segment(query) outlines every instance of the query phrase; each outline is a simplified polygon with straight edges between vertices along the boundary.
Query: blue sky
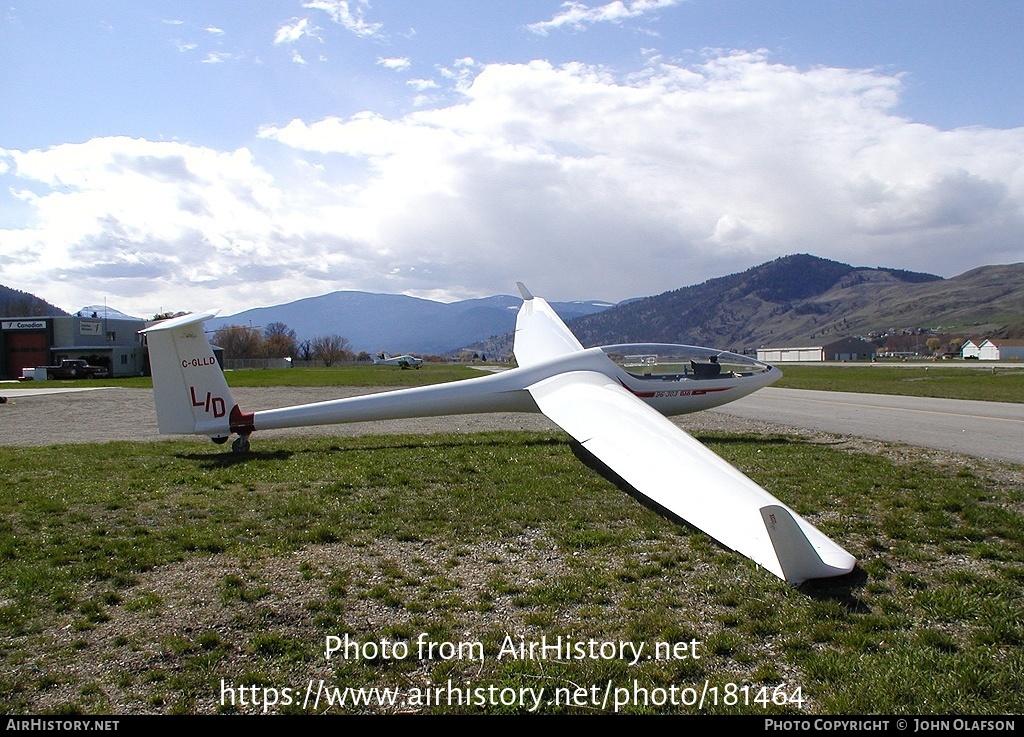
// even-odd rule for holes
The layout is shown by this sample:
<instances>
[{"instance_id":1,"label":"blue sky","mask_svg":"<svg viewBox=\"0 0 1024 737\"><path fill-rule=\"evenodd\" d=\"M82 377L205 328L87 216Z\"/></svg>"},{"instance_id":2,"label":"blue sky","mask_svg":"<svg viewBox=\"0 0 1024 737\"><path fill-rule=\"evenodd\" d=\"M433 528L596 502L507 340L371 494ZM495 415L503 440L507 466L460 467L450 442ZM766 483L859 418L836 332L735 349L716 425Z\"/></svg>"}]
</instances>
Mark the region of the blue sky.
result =
<instances>
[{"instance_id":1,"label":"blue sky","mask_svg":"<svg viewBox=\"0 0 1024 737\"><path fill-rule=\"evenodd\" d=\"M447 299L511 292L516 279L554 299L623 299L693 284L790 253L808 252L858 265L885 265L951 276L982 264L1024 261L1024 4L1018 0L624 0L620 2L269 0L258 2L8 2L0 24L0 284L33 292L69 310L101 301L133 314L221 306L228 312L344 289L397 292Z\"/></svg>"}]
</instances>

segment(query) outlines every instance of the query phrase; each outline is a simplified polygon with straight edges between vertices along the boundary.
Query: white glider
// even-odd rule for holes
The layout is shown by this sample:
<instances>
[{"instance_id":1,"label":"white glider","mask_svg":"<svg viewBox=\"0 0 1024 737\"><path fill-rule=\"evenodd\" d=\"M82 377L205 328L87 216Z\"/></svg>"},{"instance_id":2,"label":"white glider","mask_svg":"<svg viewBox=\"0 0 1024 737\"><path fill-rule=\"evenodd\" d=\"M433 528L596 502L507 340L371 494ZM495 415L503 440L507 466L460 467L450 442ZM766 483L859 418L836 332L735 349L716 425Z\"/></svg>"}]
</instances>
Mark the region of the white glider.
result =
<instances>
[{"instance_id":1,"label":"white glider","mask_svg":"<svg viewBox=\"0 0 1024 737\"><path fill-rule=\"evenodd\" d=\"M233 450L245 452L254 431L299 426L487 412L542 412L644 497L792 584L850 573L856 562L854 557L772 495L664 417L727 404L779 379L779 369L740 355L691 346L648 344L584 348L544 299L535 297L520 283L523 300L516 322L514 349L518 368L462 381L269 410L243 412L234 401L201 325L217 313L192 314L160 322L146 330L160 433L207 435L220 444L236 433Z\"/></svg>"}]
</instances>

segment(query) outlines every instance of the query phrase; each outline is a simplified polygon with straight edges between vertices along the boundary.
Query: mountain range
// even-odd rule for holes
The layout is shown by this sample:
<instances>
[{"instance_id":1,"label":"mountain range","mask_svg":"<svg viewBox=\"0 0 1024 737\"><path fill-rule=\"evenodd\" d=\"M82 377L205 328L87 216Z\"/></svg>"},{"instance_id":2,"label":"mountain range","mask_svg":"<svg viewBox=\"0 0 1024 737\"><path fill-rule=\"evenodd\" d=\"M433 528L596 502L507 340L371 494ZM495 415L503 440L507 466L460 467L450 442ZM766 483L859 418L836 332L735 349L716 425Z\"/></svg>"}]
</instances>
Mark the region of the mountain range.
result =
<instances>
[{"instance_id":1,"label":"mountain range","mask_svg":"<svg viewBox=\"0 0 1024 737\"><path fill-rule=\"evenodd\" d=\"M951 278L887 268L863 268L802 254L780 258L740 273L639 300L603 314L574 320L571 326L585 345L645 341L693 343L748 351L770 343L776 345L816 344L853 335L872 336L916 328L973 334L988 332L1024 319L1024 264L984 266Z\"/></svg>"},{"instance_id":2,"label":"mountain range","mask_svg":"<svg viewBox=\"0 0 1024 737\"><path fill-rule=\"evenodd\" d=\"M354 351L427 354L449 354L469 345L513 331L521 298L505 295L446 303L402 295L372 293L356 291L338 291L285 304L248 310L231 316L214 318L206 326L213 331L228 325L263 327L275 322L283 323L295 331L300 341L331 334L346 337ZM610 308L611 302L552 302L552 306L565 319L572 319Z\"/></svg>"},{"instance_id":3,"label":"mountain range","mask_svg":"<svg viewBox=\"0 0 1024 737\"><path fill-rule=\"evenodd\" d=\"M736 274L625 303L597 313L569 320L568 324L584 346L647 342L694 344L750 353L762 346L788 347L820 344L854 335L869 337L923 329L969 336L1021 337L1024 332L1024 263L981 267L952 278L883 267L858 267L805 254L782 257ZM511 349L511 334L472 346L498 356Z\"/></svg>"},{"instance_id":4,"label":"mountain range","mask_svg":"<svg viewBox=\"0 0 1024 737\"><path fill-rule=\"evenodd\" d=\"M778 258L741 272L652 296L617 302L551 302L584 345L648 342L697 344L749 353L763 345L787 346L819 344L852 335L875 336L902 330L932 329L978 336L1008 330L1024 320L1024 263L981 267L952 278L885 267L858 267L802 253ZM503 357L511 354L515 315L522 300L505 295L446 304L407 296L350 292L338 292L277 306L256 309L214 321L210 325L286 323L304 339L330 333L346 336L356 350L447 354L464 347L489 356Z\"/></svg>"},{"instance_id":5,"label":"mountain range","mask_svg":"<svg viewBox=\"0 0 1024 737\"><path fill-rule=\"evenodd\" d=\"M0 285L0 315L14 317L31 317L68 315L68 313L32 294Z\"/></svg>"},{"instance_id":6,"label":"mountain range","mask_svg":"<svg viewBox=\"0 0 1024 737\"><path fill-rule=\"evenodd\" d=\"M858 267L806 254L785 256L741 272L648 297L614 303L598 301L550 302L586 346L633 342L687 343L750 353L759 346L817 345L852 335L874 337L900 331L934 330L955 335L1014 338L1024 337L1024 263L980 267L951 278L884 267ZM233 324L263 328L272 323L285 323L303 341L330 334L345 336L356 351L445 355L466 348L493 357L509 356L520 297L505 295L447 303L400 295L341 291L269 307L261 307L210 321L210 330ZM23 316L66 313L25 293L0 287L0 308L10 298L0 314Z\"/></svg>"}]
</instances>

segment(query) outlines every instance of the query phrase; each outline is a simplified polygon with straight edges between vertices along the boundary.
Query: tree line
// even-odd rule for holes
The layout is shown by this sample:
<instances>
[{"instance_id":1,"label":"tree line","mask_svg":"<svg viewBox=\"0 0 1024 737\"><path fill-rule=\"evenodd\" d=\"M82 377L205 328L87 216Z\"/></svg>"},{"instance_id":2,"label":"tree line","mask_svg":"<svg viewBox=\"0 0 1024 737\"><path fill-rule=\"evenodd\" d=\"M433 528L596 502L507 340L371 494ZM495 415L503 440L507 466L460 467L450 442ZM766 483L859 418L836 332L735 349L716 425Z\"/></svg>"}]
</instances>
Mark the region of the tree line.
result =
<instances>
[{"instance_id":1,"label":"tree line","mask_svg":"<svg viewBox=\"0 0 1024 737\"><path fill-rule=\"evenodd\" d=\"M223 349L227 359L293 358L299 360L320 362L327 366L359 358L352 351L350 342L344 337L335 334L319 336L311 340L299 341L296 332L282 322L272 322L262 329L239 325L229 325L216 330L212 340L213 344Z\"/></svg>"}]
</instances>

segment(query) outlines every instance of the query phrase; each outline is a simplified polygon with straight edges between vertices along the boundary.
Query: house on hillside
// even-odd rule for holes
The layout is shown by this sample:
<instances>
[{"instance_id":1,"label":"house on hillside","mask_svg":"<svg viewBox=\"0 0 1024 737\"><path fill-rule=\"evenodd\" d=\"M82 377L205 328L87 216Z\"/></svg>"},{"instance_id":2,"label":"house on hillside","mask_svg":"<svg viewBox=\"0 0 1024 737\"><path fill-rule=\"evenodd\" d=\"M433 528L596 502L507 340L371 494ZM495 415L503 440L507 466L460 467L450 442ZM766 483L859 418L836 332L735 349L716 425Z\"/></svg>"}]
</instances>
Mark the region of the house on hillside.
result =
<instances>
[{"instance_id":1,"label":"house on hillside","mask_svg":"<svg viewBox=\"0 0 1024 737\"><path fill-rule=\"evenodd\" d=\"M757 359L769 363L792 362L837 361L873 360L878 348L872 343L859 338L851 337L818 346L788 347L769 347L757 349Z\"/></svg>"},{"instance_id":2,"label":"house on hillside","mask_svg":"<svg viewBox=\"0 0 1024 737\"><path fill-rule=\"evenodd\" d=\"M977 347L977 358L981 360L1024 360L1024 340L1016 339L1017 340L995 338L983 340ZM969 357L966 352L962 352L962 357Z\"/></svg>"}]
</instances>

